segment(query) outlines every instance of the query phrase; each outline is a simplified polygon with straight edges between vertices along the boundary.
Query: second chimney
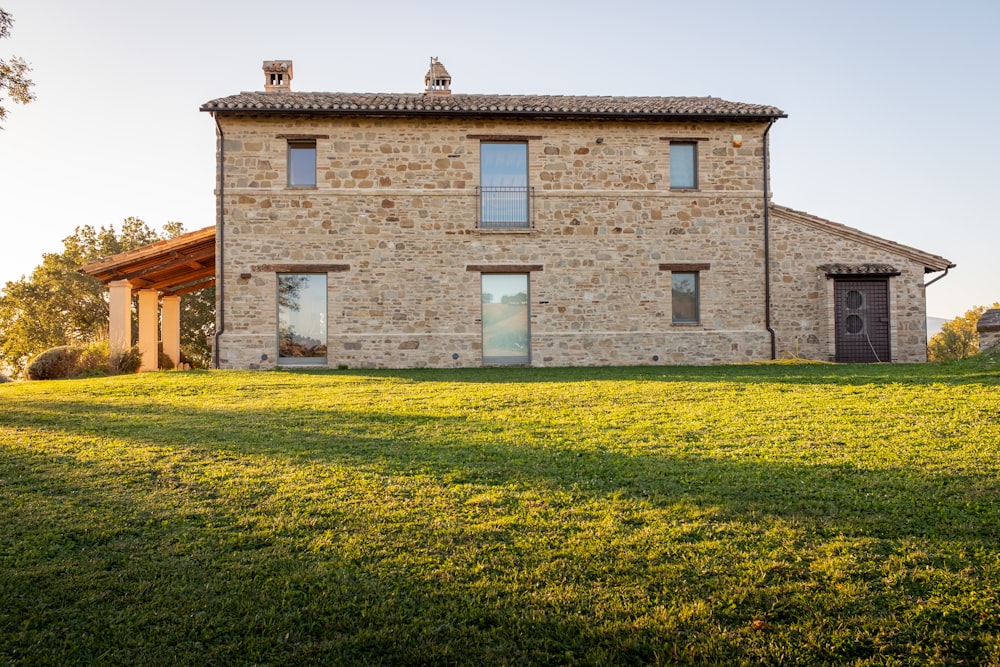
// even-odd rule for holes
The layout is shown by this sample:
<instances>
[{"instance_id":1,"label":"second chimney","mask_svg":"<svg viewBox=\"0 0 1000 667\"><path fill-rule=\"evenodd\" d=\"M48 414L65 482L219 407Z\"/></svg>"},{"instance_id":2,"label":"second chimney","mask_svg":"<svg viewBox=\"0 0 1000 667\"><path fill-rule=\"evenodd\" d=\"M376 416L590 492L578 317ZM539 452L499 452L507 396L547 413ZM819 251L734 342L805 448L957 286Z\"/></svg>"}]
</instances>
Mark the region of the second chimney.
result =
<instances>
[{"instance_id":1,"label":"second chimney","mask_svg":"<svg viewBox=\"0 0 1000 667\"><path fill-rule=\"evenodd\" d=\"M445 67L436 57L432 57L430 67L425 77L425 94L432 95L451 95L451 77Z\"/></svg>"},{"instance_id":2,"label":"second chimney","mask_svg":"<svg viewBox=\"0 0 1000 667\"><path fill-rule=\"evenodd\" d=\"M263 62L263 68L265 75L265 92L291 92L290 84L293 76L292 60L273 60Z\"/></svg>"}]
</instances>

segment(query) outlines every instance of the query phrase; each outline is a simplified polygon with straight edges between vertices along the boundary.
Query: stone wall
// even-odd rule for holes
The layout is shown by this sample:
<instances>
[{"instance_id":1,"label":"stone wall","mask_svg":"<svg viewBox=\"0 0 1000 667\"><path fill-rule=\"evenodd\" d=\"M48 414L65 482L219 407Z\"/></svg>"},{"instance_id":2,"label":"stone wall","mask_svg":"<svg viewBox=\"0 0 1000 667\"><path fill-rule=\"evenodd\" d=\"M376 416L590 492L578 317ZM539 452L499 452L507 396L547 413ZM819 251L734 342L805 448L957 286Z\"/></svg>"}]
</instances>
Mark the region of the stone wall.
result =
<instances>
[{"instance_id":1,"label":"stone wall","mask_svg":"<svg viewBox=\"0 0 1000 667\"><path fill-rule=\"evenodd\" d=\"M927 333L924 287L924 265L895 250L892 243L879 243L878 239L867 239L855 230L829 225L811 216L783 212L779 209L771 215L772 301L772 323L778 335L778 356L826 360L835 360L834 303L834 281L821 266L832 264L855 265L890 265L901 275L889 277L890 341L891 362L926 362Z\"/></svg>"},{"instance_id":2,"label":"stone wall","mask_svg":"<svg viewBox=\"0 0 1000 667\"><path fill-rule=\"evenodd\" d=\"M531 364L537 366L742 362L770 358L770 337L765 329L762 124L725 122L497 121L451 119L273 118L222 116L225 159L224 220L219 252L224 330L218 341L222 368L268 368L277 358L277 273L303 267L328 272L328 365L358 367L482 366L480 271L495 265L530 273ZM774 312L780 352L827 360L832 350L830 295L814 267L826 261L899 259L789 223L774 228ZM533 214L530 230L477 230L479 142L507 138L527 141ZM914 281L918 267L907 265L893 282L896 359L916 360L923 333L923 292ZM671 272L664 264L701 264L701 323L671 324ZM287 139L314 135L317 143L317 187L286 188ZM699 189L673 192L669 186L669 147L671 138L698 141Z\"/></svg>"},{"instance_id":3,"label":"stone wall","mask_svg":"<svg viewBox=\"0 0 1000 667\"><path fill-rule=\"evenodd\" d=\"M1000 346L1000 309L991 309L984 312L977 323L977 331L979 339L979 347L980 351L985 351Z\"/></svg>"}]
</instances>

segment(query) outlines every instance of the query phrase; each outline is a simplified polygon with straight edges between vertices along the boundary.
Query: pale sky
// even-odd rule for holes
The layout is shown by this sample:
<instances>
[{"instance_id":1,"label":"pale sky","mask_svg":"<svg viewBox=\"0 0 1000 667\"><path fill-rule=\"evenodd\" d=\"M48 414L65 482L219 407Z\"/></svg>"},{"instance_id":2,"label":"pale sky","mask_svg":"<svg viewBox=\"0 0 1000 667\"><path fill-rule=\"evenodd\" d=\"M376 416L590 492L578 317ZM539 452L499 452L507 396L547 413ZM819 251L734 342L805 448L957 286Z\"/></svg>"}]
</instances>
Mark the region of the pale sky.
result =
<instances>
[{"instance_id":1,"label":"pale sky","mask_svg":"<svg viewBox=\"0 0 1000 667\"><path fill-rule=\"evenodd\" d=\"M179 220L191 231L214 224L215 134L211 117L197 110L206 100L263 87L262 60L293 59L295 91L421 92L430 57L438 56L452 74L454 92L595 95L709 95L735 101L775 105L790 115L771 129L773 201L950 259L959 266L927 290L928 315L949 318L1000 299L1000 228L997 211L1000 95L1000 3L994 1L855 0L821 3L792 0L753 2L507 0L501 4L451 0L420 2L171 0L162 4L135 0L0 0L15 19L12 38L0 41L0 58L23 57L31 63L37 101L27 106L4 103L10 112L0 137L0 286L31 272L45 252L60 252L77 225L119 225L133 215L155 228Z\"/></svg>"}]
</instances>

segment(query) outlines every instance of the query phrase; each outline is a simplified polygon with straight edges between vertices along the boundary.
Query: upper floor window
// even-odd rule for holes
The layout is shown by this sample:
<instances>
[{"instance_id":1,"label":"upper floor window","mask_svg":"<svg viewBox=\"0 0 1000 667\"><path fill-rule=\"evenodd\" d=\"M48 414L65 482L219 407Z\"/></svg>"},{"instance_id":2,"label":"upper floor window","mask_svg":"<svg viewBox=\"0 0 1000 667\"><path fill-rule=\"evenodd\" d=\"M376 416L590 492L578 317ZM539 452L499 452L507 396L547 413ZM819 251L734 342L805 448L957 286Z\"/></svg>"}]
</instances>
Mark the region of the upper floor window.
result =
<instances>
[{"instance_id":1,"label":"upper floor window","mask_svg":"<svg viewBox=\"0 0 1000 667\"><path fill-rule=\"evenodd\" d=\"M697 189L697 144L693 142L682 142L672 141L669 146L670 166L670 189Z\"/></svg>"},{"instance_id":2,"label":"upper floor window","mask_svg":"<svg viewBox=\"0 0 1000 667\"><path fill-rule=\"evenodd\" d=\"M529 228L528 149L527 142L484 142L480 144L481 149L480 226L484 228Z\"/></svg>"},{"instance_id":3,"label":"upper floor window","mask_svg":"<svg viewBox=\"0 0 1000 667\"><path fill-rule=\"evenodd\" d=\"M316 170L316 140L288 140L288 187L315 187L317 183Z\"/></svg>"}]
</instances>

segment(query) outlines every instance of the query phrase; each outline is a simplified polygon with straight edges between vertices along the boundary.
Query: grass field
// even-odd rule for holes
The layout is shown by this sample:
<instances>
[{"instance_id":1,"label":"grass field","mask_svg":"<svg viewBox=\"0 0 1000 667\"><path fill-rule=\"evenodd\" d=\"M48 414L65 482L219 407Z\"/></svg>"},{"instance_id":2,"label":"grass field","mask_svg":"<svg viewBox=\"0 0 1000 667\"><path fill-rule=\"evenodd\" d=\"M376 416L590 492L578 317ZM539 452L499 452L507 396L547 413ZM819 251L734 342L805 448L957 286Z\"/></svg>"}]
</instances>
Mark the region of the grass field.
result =
<instances>
[{"instance_id":1,"label":"grass field","mask_svg":"<svg viewBox=\"0 0 1000 667\"><path fill-rule=\"evenodd\" d=\"M677 368L155 373L124 377L0 385L0 663L162 665L635 664L1000 665L1000 360L948 364L879 366L783 365Z\"/></svg>"}]
</instances>

